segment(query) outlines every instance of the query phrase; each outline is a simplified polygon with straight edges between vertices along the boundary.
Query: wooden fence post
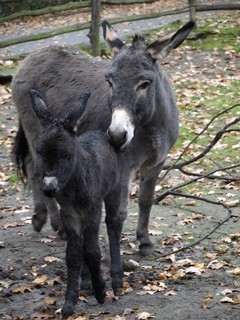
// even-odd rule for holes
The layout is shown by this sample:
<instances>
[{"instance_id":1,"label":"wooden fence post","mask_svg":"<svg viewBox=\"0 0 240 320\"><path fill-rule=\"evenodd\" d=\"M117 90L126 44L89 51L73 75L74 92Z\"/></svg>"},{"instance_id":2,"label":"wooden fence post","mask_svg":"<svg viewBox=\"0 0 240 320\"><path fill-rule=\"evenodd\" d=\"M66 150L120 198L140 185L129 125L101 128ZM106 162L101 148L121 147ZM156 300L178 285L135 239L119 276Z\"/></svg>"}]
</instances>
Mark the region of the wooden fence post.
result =
<instances>
[{"instance_id":1,"label":"wooden fence post","mask_svg":"<svg viewBox=\"0 0 240 320\"><path fill-rule=\"evenodd\" d=\"M196 20L196 0L188 0L190 12L190 20L195 22Z\"/></svg>"},{"instance_id":2,"label":"wooden fence post","mask_svg":"<svg viewBox=\"0 0 240 320\"><path fill-rule=\"evenodd\" d=\"M92 8L91 27L89 36L92 46L92 52L93 56L100 56L101 54L100 35L100 29L99 31L100 23L100 16L101 0L92 0L91 3Z\"/></svg>"}]
</instances>

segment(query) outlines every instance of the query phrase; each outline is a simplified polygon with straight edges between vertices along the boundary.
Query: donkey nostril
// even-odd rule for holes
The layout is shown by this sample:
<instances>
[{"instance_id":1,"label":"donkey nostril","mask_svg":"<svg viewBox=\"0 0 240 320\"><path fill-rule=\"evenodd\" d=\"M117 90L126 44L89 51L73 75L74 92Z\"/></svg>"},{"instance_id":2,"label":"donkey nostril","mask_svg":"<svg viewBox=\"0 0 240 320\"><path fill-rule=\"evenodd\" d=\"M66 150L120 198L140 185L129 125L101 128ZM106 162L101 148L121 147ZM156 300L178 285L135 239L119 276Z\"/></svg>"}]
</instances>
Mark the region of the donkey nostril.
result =
<instances>
[{"instance_id":1,"label":"donkey nostril","mask_svg":"<svg viewBox=\"0 0 240 320\"><path fill-rule=\"evenodd\" d=\"M109 139L111 143L114 147L119 148L127 141L127 131L126 131L115 133L110 130L108 130L107 133Z\"/></svg>"},{"instance_id":2,"label":"donkey nostril","mask_svg":"<svg viewBox=\"0 0 240 320\"><path fill-rule=\"evenodd\" d=\"M127 131L126 131L122 133L122 137L120 138L121 140L121 144L124 144L126 142L127 138Z\"/></svg>"},{"instance_id":3,"label":"donkey nostril","mask_svg":"<svg viewBox=\"0 0 240 320\"><path fill-rule=\"evenodd\" d=\"M58 181L56 177L44 177L42 187L42 189L45 195L49 197L54 197L57 191L58 185Z\"/></svg>"}]
</instances>

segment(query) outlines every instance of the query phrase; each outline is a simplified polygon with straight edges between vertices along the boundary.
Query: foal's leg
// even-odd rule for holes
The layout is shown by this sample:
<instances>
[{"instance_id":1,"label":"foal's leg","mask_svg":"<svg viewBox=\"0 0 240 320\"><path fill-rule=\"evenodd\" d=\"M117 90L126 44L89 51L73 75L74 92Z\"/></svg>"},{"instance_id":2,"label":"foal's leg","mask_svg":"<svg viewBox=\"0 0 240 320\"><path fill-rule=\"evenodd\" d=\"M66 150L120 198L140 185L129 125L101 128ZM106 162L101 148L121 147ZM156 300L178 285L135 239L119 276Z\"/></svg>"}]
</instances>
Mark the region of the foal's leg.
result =
<instances>
[{"instance_id":1,"label":"foal's leg","mask_svg":"<svg viewBox=\"0 0 240 320\"><path fill-rule=\"evenodd\" d=\"M91 275L88 267L85 261L85 259L84 258L83 269L82 267L81 278L81 283L80 288L81 290L90 291L92 290L92 284Z\"/></svg>"},{"instance_id":2,"label":"foal's leg","mask_svg":"<svg viewBox=\"0 0 240 320\"><path fill-rule=\"evenodd\" d=\"M63 320L67 318L74 313L74 308L78 300L79 296L79 279L82 268L83 262L83 234L81 222L79 215L77 214L75 210L69 207L63 211L61 207L61 213L62 219L67 236L66 260L67 270L67 287L65 295L65 302L63 307L61 311Z\"/></svg>"},{"instance_id":3,"label":"foal's leg","mask_svg":"<svg viewBox=\"0 0 240 320\"><path fill-rule=\"evenodd\" d=\"M123 272L120 253L120 245L122 228L127 215L127 210L128 200L131 178L129 178L121 187L121 189L111 192L105 199L106 215L107 233L108 231L109 242L111 261L111 269L112 287L115 295L120 295L123 285Z\"/></svg>"},{"instance_id":4,"label":"foal's leg","mask_svg":"<svg viewBox=\"0 0 240 320\"><path fill-rule=\"evenodd\" d=\"M153 250L153 244L150 239L148 231L150 213L153 202L155 187L159 174L163 166L163 162L157 166L153 168L141 168L140 171L141 176L140 180L139 197L139 214L137 230L137 239L140 243L139 248L141 255L146 256L151 254Z\"/></svg>"},{"instance_id":5,"label":"foal's leg","mask_svg":"<svg viewBox=\"0 0 240 320\"><path fill-rule=\"evenodd\" d=\"M49 198L43 195L43 198L45 203L47 207L47 213L49 214L50 218L51 225L54 231L57 231L59 235L62 239L66 239L66 234L64 228L62 224L60 213L60 207L55 198Z\"/></svg>"},{"instance_id":6,"label":"foal's leg","mask_svg":"<svg viewBox=\"0 0 240 320\"><path fill-rule=\"evenodd\" d=\"M99 228L101 221L101 207L99 208L94 208L90 214L89 212L87 219L88 219L87 224L85 228L84 235L84 258L85 262L89 269L91 276L92 281L92 285L94 292L96 298L99 303L103 303L105 299L106 295L105 286L105 281L101 275L101 253L99 243Z\"/></svg>"}]
</instances>

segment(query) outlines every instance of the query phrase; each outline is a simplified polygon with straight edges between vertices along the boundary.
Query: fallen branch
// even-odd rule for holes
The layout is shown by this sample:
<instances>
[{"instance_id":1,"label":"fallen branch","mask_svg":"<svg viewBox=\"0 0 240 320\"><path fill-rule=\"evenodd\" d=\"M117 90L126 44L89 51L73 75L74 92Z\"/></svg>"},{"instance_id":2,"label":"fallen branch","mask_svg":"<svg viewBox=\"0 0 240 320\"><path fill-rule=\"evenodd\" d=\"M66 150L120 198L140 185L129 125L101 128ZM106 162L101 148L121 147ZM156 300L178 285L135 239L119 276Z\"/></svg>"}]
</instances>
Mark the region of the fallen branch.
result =
<instances>
[{"instance_id":1,"label":"fallen branch","mask_svg":"<svg viewBox=\"0 0 240 320\"><path fill-rule=\"evenodd\" d=\"M206 202L212 204L216 205L220 205L224 207L228 212L226 218L221 221L207 234L193 243L185 246L181 248L174 251L173 249L171 252L170 252L163 254L162 254L159 256L160 258L168 256L172 254L175 254L182 251L186 250L195 246L202 242L202 241L206 239L211 235L225 223L231 219L232 218L237 217L238 221L240 217L240 216L237 216L233 215L231 210L229 206L222 202L218 202L208 199L196 196L174 192L171 192L171 194L177 196L181 197L190 198Z\"/></svg>"},{"instance_id":2,"label":"fallen branch","mask_svg":"<svg viewBox=\"0 0 240 320\"><path fill-rule=\"evenodd\" d=\"M216 118L228 112L238 106L240 106L240 104L236 104L214 116L195 138L187 145L173 164L168 166L165 166L164 169L168 169L161 179L162 181L166 176L170 170L177 169L184 174L190 176L195 176L192 179L168 189L159 195L155 200L155 204L159 203L162 200L169 195L188 198L206 202L215 205L219 205L225 208L229 212L226 218L218 223L218 225L206 235L195 242L189 245L183 247L175 251L161 255L159 257L165 257L171 254L174 254L179 252L190 248L198 244L207 238L231 218L235 217L232 212L229 206L225 203L219 201L215 201L205 198L197 196L186 194L179 192L174 191L179 190L184 187L200 180L205 179L223 179L226 181L232 181L236 182L240 181L240 177L235 177L228 173L228 176L218 176L214 175L216 172L223 171L227 172L228 170L238 168L240 167L240 163L231 165L232 166L221 167L212 160L218 167L218 168L211 171L205 174L201 174L193 172L187 171L184 167L195 162L204 157L207 157L207 153L211 150L222 137L225 133L240 132L240 128L229 128L236 124L240 121L240 117L235 118L234 120L225 125L222 129L217 132L210 143L206 146L202 152L188 160L178 163L191 145L206 131Z\"/></svg>"},{"instance_id":3,"label":"fallen branch","mask_svg":"<svg viewBox=\"0 0 240 320\"><path fill-rule=\"evenodd\" d=\"M198 135L191 141L189 143L184 149L180 155L173 164L169 165L165 165L163 169L168 171L164 174L164 175L162 179L166 176L171 169L179 169L198 160L206 155L218 141L219 141L223 134L229 132L228 128L234 124L240 121L240 117L237 118L233 121L228 124L221 130L217 132L214 138L210 144L198 155L194 157L187 161L177 164L182 158L183 156L192 144L198 140L199 138L209 127L217 118L239 106L240 106L240 104L236 104L219 113L211 119L208 123ZM240 129L231 129L235 131L240 131Z\"/></svg>"},{"instance_id":4,"label":"fallen branch","mask_svg":"<svg viewBox=\"0 0 240 320\"><path fill-rule=\"evenodd\" d=\"M205 178L209 178L209 176L212 176L215 172L232 169L235 168L240 167L240 164L236 164L238 165L234 165L223 168L217 169L214 170L209 173L202 175L198 175L197 177L187 181L183 183L166 190L166 191L161 194L155 199L154 203L157 204L165 198L166 196L171 195L175 192L173 191L176 190L193 183L197 181ZM233 181L240 181L240 178L237 178Z\"/></svg>"}]
</instances>

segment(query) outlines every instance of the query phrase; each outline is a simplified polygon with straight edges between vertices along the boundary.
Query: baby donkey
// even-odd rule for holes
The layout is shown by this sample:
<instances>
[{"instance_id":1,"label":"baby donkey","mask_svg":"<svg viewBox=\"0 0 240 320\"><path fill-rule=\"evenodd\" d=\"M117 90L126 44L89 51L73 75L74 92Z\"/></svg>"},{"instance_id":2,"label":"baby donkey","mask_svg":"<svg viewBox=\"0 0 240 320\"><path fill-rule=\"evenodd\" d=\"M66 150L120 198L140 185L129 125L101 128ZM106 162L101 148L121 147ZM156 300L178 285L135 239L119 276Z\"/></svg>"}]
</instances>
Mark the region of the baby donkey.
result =
<instances>
[{"instance_id":1,"label":"baby donkey","mask_svg":"<svg viewBox=\"0 0 240 320\"><path fill-rule=\"evenodd\" d=\"M80 96L78 103L68 112L64 118L54 118L49 111L43 100L37 91L30 90L33 110L40 121L42 131L37 142L37 149L38 159L37 163L42 173L42 190L47 197L55 197L60 206L61 217L67 236L66 262L67 268L67 286L62 314L63 320L73 314L79 295L79 278L85 262L90 272L92 284L97 301L103 304L105 297L105 282L101 275L100 268L101 255L98 238L101 219L102 203L104 199L106 210L106 220L110 249L112 286L115 294L119 294L122 287L122 278L123 274L120 256L120 239L123 222L125 218L120 209L121 180L123 168L120 154L116 154L108 140L106 134L100 131L90 131L78 137L76 136L75 129L77 123L85 109L90 93L86 92Z\"/></svg>"}]
</instances>

